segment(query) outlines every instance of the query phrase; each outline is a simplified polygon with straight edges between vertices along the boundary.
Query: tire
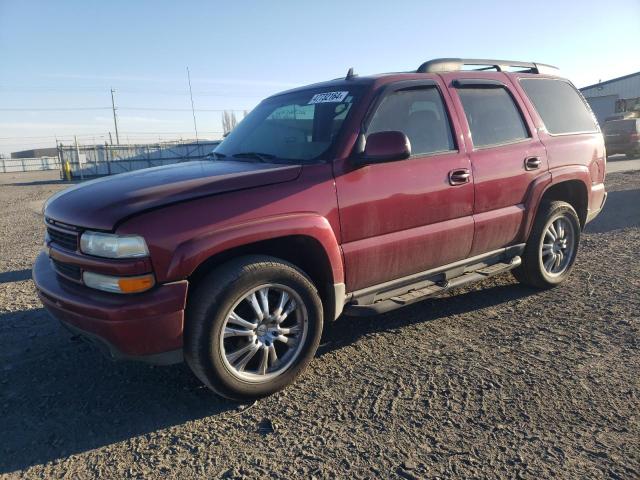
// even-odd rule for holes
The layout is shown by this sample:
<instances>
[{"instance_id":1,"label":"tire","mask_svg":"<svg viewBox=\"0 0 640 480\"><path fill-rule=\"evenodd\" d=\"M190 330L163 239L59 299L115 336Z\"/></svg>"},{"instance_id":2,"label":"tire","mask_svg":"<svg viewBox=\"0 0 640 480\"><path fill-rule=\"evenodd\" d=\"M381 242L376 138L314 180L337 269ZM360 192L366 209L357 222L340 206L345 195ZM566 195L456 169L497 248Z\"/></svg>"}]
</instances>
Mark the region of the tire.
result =
<instances>
[{"instance_id":1,"label":"tire","mask_svg":"<svg viewBox=\"0 0 640 480\"><path fill-rule=\"evenodd\" d=\"M564 282L568 277L573 267L578 250L581 231L580 223L576 212L570 204L561 201L543 202L536 217L522 257L522 263L518 268L513 270L513 274L520 283L537 288L552 288ZM554 232L556 235L554 242L553 238ZM553 224L553 230L549 230ZM559 225L563 231L559 231Z\"/></svg>"},{"instance_id":2,"label":"tire","mask_svg":"<svg viewBox=\"0 0 640 480\"><path fill-rule=\"evenodd\" d=\"M321 337L323 321L322 305L317 290L308 276L294 265L273 257L253 255L236 259L212 271L200 281L188 302L184 338L185 360L196 376L208 387L221 396L234 400L243 401L266 396L282 389L293 382L313 358Z\"/></svg>"}]
</instances>

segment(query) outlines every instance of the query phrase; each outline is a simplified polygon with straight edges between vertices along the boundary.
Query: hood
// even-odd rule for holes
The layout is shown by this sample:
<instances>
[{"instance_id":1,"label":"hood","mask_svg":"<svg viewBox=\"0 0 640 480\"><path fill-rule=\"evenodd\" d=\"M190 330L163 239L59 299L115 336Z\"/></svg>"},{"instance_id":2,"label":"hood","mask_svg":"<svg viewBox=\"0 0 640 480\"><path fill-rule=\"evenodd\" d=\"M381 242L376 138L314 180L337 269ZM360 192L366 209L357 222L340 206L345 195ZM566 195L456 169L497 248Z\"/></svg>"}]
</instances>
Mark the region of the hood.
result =
<instances>
[{"instance_id":1,"label":"hood","mask_svg":"<svg viewBox=\"0 0 640 480\"><path fill-rule=\"evenodd\" d=\"M106 231L113 230L120 220L143 211L183 201L226 192L286 182L297 178L302 167L298 165L269 164L237 161L194 161L135 171L85 182L55 194L45 204L44 213L46 217L66 224Z\"/></svg>"}]
</instances>

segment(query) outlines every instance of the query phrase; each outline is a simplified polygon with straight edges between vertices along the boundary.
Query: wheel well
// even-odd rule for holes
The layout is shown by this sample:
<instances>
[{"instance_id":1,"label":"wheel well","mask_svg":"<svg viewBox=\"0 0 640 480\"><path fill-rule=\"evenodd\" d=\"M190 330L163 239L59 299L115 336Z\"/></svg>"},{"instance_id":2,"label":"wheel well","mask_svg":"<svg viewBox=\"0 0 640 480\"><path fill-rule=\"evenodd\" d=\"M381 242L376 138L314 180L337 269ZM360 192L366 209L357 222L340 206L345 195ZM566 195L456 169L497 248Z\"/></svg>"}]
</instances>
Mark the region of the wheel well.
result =
<instances>
[{"instance_id":1,"label":"wheel well","mask_svg":"<svg viewBox=\"0 0 640 480\"><path fill-rule=\"evenodd\" d=\"M269 255L292 263L303 271L309 276L316 287L322 301L325 319L333 320L335 307L332 270L329 259L323 247L318 241L311 237L300 235L293 235L252 243L234 248L215 254L199 265L189 278L190 295L192 289L197 288L200 279L212 270L234 258L251 254Z\"/></svg>"},{"instance_id":2,"label":"wheel well","mask_svg":"<svg viewBox=\"0 0 640 480\"><path fill-rule=\"evenodd\" d=\"M570 180L553 185L545 191L541 201L563 201L572 205L578 215L580 222L582 228L586 224L588 201L587 189L583 182L578 180Z\"/></svg>"}]
</instances>

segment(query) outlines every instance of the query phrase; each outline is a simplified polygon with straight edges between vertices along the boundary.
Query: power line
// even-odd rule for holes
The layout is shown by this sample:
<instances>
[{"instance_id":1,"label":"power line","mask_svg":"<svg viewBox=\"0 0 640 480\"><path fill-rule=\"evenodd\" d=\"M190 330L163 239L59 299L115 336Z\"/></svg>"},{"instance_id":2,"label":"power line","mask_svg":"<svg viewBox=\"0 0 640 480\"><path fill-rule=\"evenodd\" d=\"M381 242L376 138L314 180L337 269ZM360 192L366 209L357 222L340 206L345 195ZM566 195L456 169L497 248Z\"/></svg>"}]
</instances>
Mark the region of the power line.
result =
<instances>
[{"instance_id":1,"label":"power line","mask_svg":"<svg viewBox=\"0 0 640 480\"><path fill-rule=\"evenodd\" d=\"M191 132L187 130L181 131L168 131L156 132L138 131L128 132L129 134L136 135L171 135L190 134ZM44 139L53 138L53 135L41 135L39 136L22 136L0 137L0 140L8 140L31 139ZM100 132L86 133L77 134L78 137L88 137L101 135L106 136L105 130ZM221 131L199 131L199 133L212 134L221 134L225 132ZM73 135L58 135L57 139L64 139L73 138Z\"/></svg>"},{"instance_id":2,"label":"power line","mask_svg":"<svg viewBox=\"0 0 640 480\"><path fill-rule=\"evenodd\" d=\"M193 97L191 82L189 69L187 65L187 70L189 89L190 96L191 102L191 108L193 117L194 127L196 139L196 143L198 143L198 133L196 121L195 111Z\"/></svg>"},{"instance_id":3,"label":"power line","mask_svg":"<svg viewBox=\"0 0 640 480\"><path fill-rule=\"evenodd\" d=\"M189 112L193 109L177 108L168 108L146 107L119 107L120 110L139 111L184 111ZM250 109L248 108L220 109L199 109L197 108L193 111L200 112L220 112L227 111L242 112Z\"/></svg>"},{"instance_id":4,"label":"power line","mask_svg":"<svg viewBox=\"0 0 640 480\"><path fill-rule=\"evenodd\" d=\"M0 108L0 111L23 111L27 112L32 111L79 111L104 110L110 110L112 107L60 107L42 108L17 107L13 108Z\"/></svg>"},{"instance_id":5,"label":"power line","mask_svg":"<svg viewBox=\"0 0 640 480\"><path fill-rule=\"evenodd\" d=\"M0 111L22 111L26 112L49 111L81 111L104 110L112 110L113 107L110 106L106 107L62 107L40 108L19 107L5 108L0 108ZM168 108L146 107L118 107L118 110L139 111L182 111L191 112L193 109L185 108ZM203 112L221 112L226 111L242 112L250 108L235 108L233 109L194 109L194 111Z\"/></svg>"}]
</instances>

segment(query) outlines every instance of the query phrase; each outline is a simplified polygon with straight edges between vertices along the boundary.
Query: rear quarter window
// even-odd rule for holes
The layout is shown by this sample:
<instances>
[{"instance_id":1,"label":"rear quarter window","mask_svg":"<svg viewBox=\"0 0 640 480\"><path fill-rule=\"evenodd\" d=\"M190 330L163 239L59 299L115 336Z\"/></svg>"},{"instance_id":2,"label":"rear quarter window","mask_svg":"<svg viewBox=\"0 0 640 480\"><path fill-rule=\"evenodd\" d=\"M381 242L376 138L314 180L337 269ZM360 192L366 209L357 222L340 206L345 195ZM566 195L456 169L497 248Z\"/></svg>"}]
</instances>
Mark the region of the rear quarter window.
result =
<instances>
[{"instance_id":1,"label":"rear quarter window","mask_svg":"<svg viewBox=\"0 0 640 480\"><path fill-rule=\"evenodd\" d=\"M542 120L549 134L564 134L597 132L597 125L591 112L580 95L570 83L564 80L548 79L520 79L520 83Z\"/></svg>"}]
</instances>

